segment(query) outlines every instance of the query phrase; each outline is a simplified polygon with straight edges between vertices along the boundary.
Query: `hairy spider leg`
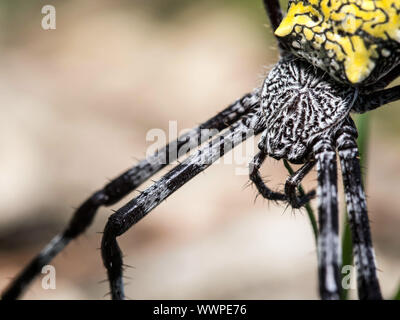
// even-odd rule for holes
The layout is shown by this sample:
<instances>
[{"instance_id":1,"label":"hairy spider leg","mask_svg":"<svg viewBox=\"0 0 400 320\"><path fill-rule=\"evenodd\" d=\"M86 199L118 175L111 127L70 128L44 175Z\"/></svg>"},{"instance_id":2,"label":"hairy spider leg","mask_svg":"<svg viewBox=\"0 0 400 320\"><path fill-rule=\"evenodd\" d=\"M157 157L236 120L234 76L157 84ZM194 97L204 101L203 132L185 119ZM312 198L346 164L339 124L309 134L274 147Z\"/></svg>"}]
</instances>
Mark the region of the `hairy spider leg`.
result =
<instances>
[{"instance_id":1,"label":"hairy spider leg","mask_svg":"<svg viewBox=\"0 0 400 320\"><path fill-rule=\"evenodd\" d=\"M299 198L296 193L296 190L299 186L301 182L304 178L311 170L315 165L315 160L311 160L306 163L298 170L291 176L289 176L285 184L285 193L288 201L290 205L294 208L300 208L308 202L315 197L315 191L313 190L303 197Z\"/></svg>"},{"instance_id":2,"label":"hairy spider leg","mask_svg":"<svg viewBox=\"0 0 400 320\"><path fill-rule=\"evenodd\" d=\"M301 168L292 176L288 178L289 182L285 182L288 186L287 190L285 187L285 194L273 191L265 184L260 174L259 170L261 167L267 156L264 151L260 151L253 159L249 167L249 173L250 179L254 184L261 195L266 199L274 201L288 201L290 205L294 208L300 208L312 199L315 195L315 191L312 191L303 197L298 197L296 194L295 188L299 185L301 181L307 173L311 170L315 163L312 161L307 163Z\"/></svg>"},{"instance_id":3,"label":"hairy spider leg","mask_svg":"<svg viewBox=\"0 0 400 320\"><path fill-rule=\"evenodd\" d=\"M279 1L280 0L263 0L264 5L272 27L274 31L278 28L283 18L283 16Z\"/></svg>"},{"instance_id":4,"label":"hairy spider leg","mask_svg":"<svg viewBox=\"0 0 400 320\"><path fill-rule=\"evenodd\" d=\"M256 154L249 166L249 175L250 179L254 184L261 195L266 199L274 201L285 201L286 199L285 194L273 191L264 183L259 171L260 168L267 156L265 152L261 151Z\"/></svg>"},{"instance_id":5,"label":"hairy spider leg","mask_svg":"<svg viewBox=\"0 0 400 320\"><path fill-rule=\"evenodd\" d=\"M388 89L382 90L367 94L359 96L358 100L353 107L352 111L358 113L363 113L374 110L380 107L395 101L400 100L400 85Z\"/></svg>"},{"instance_id":6,"label":"hairy spider leg","mask_svg":"<svg viewBox=\"0 0 400 320\"><path fill-rule=\"evenodd\" d=\"M121 251L118 245L116 238L124 233L144 217L170 195L201 172L208 168L213 163L227 152L253 134L257 134L259 130L252 126L250 120L245 118L235 124L226 131L178 165L140 195L129 202L110 217L104 231L101 245L103 262L108 274L112 299L124 299L124 293L122 276L123 274L123 264Z\"/></svg>"},{"instance_id":7,"label":"hairy spider leg","mask_svg":"<svg viewBox=\"0 0 400 320\"><path fill-rule=\"evenodd\" d=\"M318 186L317 190L318 198L319 233L318 242L318 254L319 288L321 298L325 300L336 300L340 298L340 278L339 269L341 257L340 251L338 231L338 224L337 179L337 172L336 153L329 139L323 139L315 144L314 148L315 158L317 162Z\"/></svg>"},{"instance_id":8,"label":"hairy spider leg","mask_svg":"<svg viewBox=\"0 0 400 320\"><path fill-rule=\"evenodd\" d=\"M270 22L273 31L274 33L281 23L283 18L283 15L279 0L263 0L264 6L267 14L269 18ZM278 44L281 54L285 51L289 50L288 49L287 45L283 42L281 38L275 35L276 38L278 42Z\"/></svg>"},{"instance_id":9,"label":"hairy spider leg","mask_svg":"<svg viewBox=\"0 0 400 320\"><path fill-rule=\"evenodd\" d=\"M280 5L279 0L263 0L264 6L265 9L267 14L270 21L271 26L274 32L277 29L282 21L283 17L282 10ZM277 36L278 42L282 41L278 37Z\"/></svg>"},{"instance_id":10,"label":"hairy spider leg","mask_svg":"<svg viewBox=\"0 0 400 320\"><path fill-rule=\"evenodd\" d=\"M120 200L170 163L176 160L180 156L192 150L209 139L219 131L226 128L259 105L259 94L257 89L253 92L245 95L212 118L173 141L146 159L141 161L135 166L125 172L110 182L102 189L96 192L84 202L80 206L75 212L67 228L61 233L52 239L50 243L17 275L2 294L2 299L17 299L23 292L29 284L41 271L44 265L48 264L54 257L66 247L71 240L77 237L81 234L89 227L93 220L99 207L112 205ZM202 129L211 129L206 135L201 135Z\"/></svg>"},{"instance_id":11,"label":"hairy spider leg","mask_svg":"<svg viewBox=\"0 0 400 320\"><path fill-rule=\"evenodd\" d=\"M358 148L356 142L357 132L354 125L344 127L337 140L338 151L340 159L347 206L348 217L350 226L352 232L353 254L357 271L358 294L360 299L377 300L382 299L380 287L377 275L375 257L370 229L367 209L366 196L363 187Z\"/></svg>"},{"instance_id":12,"label":"hairy spider leg","mask_svg":"<svg viewBox=\"0 0 400 320\"><path fill-rule=\"evenodd\" d=\"M400 75L400 65L396 67L387 74L380 79L379 80L376 84L368 86L366 88L367 91L376 91L379 89L383 89L387 87L390 83L397 79Z\"/></svg>"}]
</instances>

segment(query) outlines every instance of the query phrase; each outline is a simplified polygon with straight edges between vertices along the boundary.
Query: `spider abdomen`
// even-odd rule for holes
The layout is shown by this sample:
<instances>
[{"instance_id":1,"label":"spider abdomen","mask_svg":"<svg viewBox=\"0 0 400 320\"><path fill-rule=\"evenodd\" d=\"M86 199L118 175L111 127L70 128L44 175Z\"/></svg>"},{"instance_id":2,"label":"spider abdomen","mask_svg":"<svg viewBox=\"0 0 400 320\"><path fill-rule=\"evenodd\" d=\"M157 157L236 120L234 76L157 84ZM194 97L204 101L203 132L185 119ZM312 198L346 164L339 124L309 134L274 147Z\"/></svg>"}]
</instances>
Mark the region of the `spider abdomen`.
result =
<instances>
[{"instance_id":1,"label":"spider abdomen","mask_svg":"<svg viewBox=\"0 0 400 320\"><path fill-rule=\"evenodd\" d=\"M344 86L336 82L313 66L306 62L289 56L281 59L268 75L264 83L261 98L261 104L265 119L265 130L262 136L261 147L272 157L279 159L285 158L293 162L302 162L309 157L308 152L314 140L322 135L332 136L348 115L352 107L356 90L350 87Z\"/></svg>"},{"instance_id":2,"label":"spider abdomen","mask_svg":"<svg viewBox=\"0 0 400 320\"><path fill-rule=\"evenodd\" d=\"M392 70L400 65L400 9L398 0L338 0L334 1L320 0L290 0L288 13L276 31L276 35L280 36L294 54L305 59L314 65L327 72L338 81L347 84L362 86L374 84Z\"/></svg>"}]
</instances>

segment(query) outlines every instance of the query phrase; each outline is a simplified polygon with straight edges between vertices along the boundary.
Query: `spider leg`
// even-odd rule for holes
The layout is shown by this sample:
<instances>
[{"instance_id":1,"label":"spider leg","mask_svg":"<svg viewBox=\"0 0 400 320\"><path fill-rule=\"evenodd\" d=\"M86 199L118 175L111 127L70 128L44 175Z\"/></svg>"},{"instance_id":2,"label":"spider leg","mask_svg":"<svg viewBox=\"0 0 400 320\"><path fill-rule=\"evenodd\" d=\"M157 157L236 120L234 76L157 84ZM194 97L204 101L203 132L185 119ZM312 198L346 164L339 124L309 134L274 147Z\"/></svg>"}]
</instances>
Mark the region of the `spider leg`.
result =
<instances>
[{"instance_id":1,"label":"spider leg","mask_svg":"<svg viewBox=\"0 0 400 320\"><path fill-rule=\"evenodd\" d=\"M382 299L379 282L377 276L375 258L372 241L367 210L366 198L363 187L358 148L356 141L356 129L352 127L351 130L344 130L337 140L338 147L342 170L343 180L346 198L349 221L352 233L353 251L358 278L358 293L360 299L371 299L375 300Z\"/></svg>"},{"instance_id":2,"label":"spider leg","mask_svg":"<svg viewBox=\"0 0 400 320\"><path fill-rule=\"evenodd\" d=\"M272 30L275 31L279 26L283 18L283 16L279 0L264 0L264 5L272 27ZM284 51L286 49L286 45L283 43L281 38L277 37L276 37L278 41L279 45L279 48Z\"/></svg>"},{"instance_id":3,"label":"spider leg","mask_svg":"<svg viewBox=\"0 0 400 320\"><path fill-rule=\"evenodd\" d=\"M339 244L338 229L338 214L337 191L337 173L336 154L333 147L329 141L322 140L315 145L314 149L315 157L317 161L318 183L318 187L317 191L318 197L318 202L319 224L320 232L318 240L319 287L321 299L339 299L340 295L339 276L340 257L341 257Z\"/></svg>"},{"instance_id":4,"label":"spider leg","mask_svg":"<svg viewBox=\"0 0 400 320\"><path fill-rule=\"evenodd\" d=\"M384 105L395 101L400 100L400 85L387 89L378 91L368 94L360 95L358 99L354 105L352 111L359 113L364 113L378 108Z\"/></svg>"},{"instance_id":5,"label":"spider leg","mask_svg":"<svg viewBox=\"0 0 400 320\"><path fill-rule=\"evenodd\" d=\"M113 180L102 189L96 192L85 201L80 206L75 212L69 224L65 230L54 238L21 272L8 286L2 295L2 299L17 299L33 279L36 275L40 273L44 265L48 264L58 253L64 249L71 240L77 237L85 231L91 224L99 207L112 205L120 200L156 173L181 156L208 140L211 136L216 134L216 130L209 130L208 135L201 134L203 129L213 129L222 130L234 123L259 105L259 94L257 89L253 92L244 96L210 119L199 126L184 134L177 139L158 151L153 155L142 161Z\"/></svg>"},{"instance_id":6,"label":"spider leg","mask_svg":"<svg viewBox=\"0 0 400 320\"><path fill-rule=\"evenodd\" d=\"M279 0L264 0L263 2L271 24L273 31L275 31L279 26L283 18L283 16Z\"/></svg>"},{"instance_id":7,"label":"spider leg","mask_svg":"<svg viewBox=\"0 0 400 320\"><path fill-rule=\"evenodd\" d=\"M397 78L400 76L400 65L393 69L387 74L383 77L376 83L372 85L365 88L367 90L375 91L378 89L383 89L386 87Z\"/></svg>"},{"instance_id":8,"label":"spider leg","mask_svg":"<svg viewBox=\"0 0 400 320\"><path fill-rule=\"evenodd\" d=\"M264 183L259 171L260 168L267 156L265 152L260 151L253 159L249 166L250 170L250 179L255 185L259 193L265 198L269 200L278 201L285 201L286 197L284 193L275 192L268 188L268 186Z\"/></svg>"},{"instance_id":9,"label":"spider leg","mask_svg":"<svg viewBox=\"0 0 400 320\"><path fill-rule=\"evenodd\" d=\"M254 183L259 193L266 199L274 201L288 201L290 205L294 208L300 208L309 201L315 196L315 192L312 191L303 197L298 197L295 190L296 188L304 177L312 168L315 164L315 162L311 161L306 164L296 172L295 172L293 176L289 177L285 185L285 194L278 192L272 191L264 182L260 174L259 170L261 167L267 156L265 152L260 151L253 159L249 166L250 170L249 171L250 180Z\"/></svg>"},{"instance_id":10,"label":"spider leg","mask_svg":"<svg viewBox=\"0 0 400 320\"><path fill-rule=\"evenodd\" d=\"M124 233L149 213L153 209L174 192L201 172L207 168L220 157L254 133L243 121L239 121L225 132L178 165L140 195L126 204L110 217L106 225L103 236L101 248L103 262L108 274L108 278L110 282L111 295L113 299L124 299L124 292L122 278L122 268L123 264L121 251L118 245L116 238Z\"/></svg>"},{"instance_id":11,"label":"spider leg","mask_svg":"<svg viewBox=\"0 0 400 320\"><path fill-rule=\"evenodd\" d=\"M315 161L311 160L305 164L297 171L291 176L287 180L285 184L285 192L287 200L293 208L300 208L308 202L315 197L315 191L313 190L307 194L303 197L299 198L296 193L296 190L305 176L308 174L315 165Z\"/></svg>"}]
</instances>

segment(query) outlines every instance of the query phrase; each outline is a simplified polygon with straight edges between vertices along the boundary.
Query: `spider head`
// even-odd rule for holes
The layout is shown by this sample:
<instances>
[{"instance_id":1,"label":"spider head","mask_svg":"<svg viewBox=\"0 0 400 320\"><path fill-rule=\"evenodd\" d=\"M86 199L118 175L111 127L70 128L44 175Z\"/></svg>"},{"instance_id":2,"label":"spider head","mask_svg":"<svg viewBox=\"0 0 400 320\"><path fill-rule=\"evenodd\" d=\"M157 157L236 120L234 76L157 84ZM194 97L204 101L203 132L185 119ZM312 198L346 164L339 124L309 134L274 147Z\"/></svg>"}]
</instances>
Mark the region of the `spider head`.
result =
<instances>
[{"instance_id":1,"label":"spider head","mask_svg":"<svg viewBox=\"0 0 400 320\"><path fill-rule=\"evenodd\" d=\"M306 59L311 63L329 73L332 77L341 82L353 85L364 85L374 83L396 66L400 64L400 4L398 0L289 0L288 13L276 31L276 35L283 38L293 53Z\"/></svg>"}]
</instances>

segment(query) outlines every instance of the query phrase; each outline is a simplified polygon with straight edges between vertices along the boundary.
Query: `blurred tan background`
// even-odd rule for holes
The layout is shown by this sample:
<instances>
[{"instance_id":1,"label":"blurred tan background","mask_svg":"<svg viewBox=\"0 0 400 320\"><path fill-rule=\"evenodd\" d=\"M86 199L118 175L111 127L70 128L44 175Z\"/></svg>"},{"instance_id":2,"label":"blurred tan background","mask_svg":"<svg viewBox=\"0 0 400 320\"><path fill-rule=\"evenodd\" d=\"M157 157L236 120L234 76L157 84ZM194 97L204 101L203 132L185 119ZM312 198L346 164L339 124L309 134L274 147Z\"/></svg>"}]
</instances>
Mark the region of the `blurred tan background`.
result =
<instances>
[{"instance_id":1,"label":"blurred tan background","mask_svg":"<svg viewBox=\"0 0 400 320\"><path fill-rule=\"evenodd\" d=\"M52 1L0 0L0 7L0 262L0 289L4 288L12 277L66 224L73 211L87 196L144 156L151 142L146 141L146 133L153 128L168 129L168 121L177 121L179 130L192 127L212 116L232 101L260 84L267 71L277 60L277 51L260 0L236 1L145 0L127 1L86 0ZM316 252L306 212L293 212L259 199L254 203L255 188L244 188L248 176L234 174L238 166L221 163L213 166L178 191L120 239L126 263L135 267L127 270L127 296L136 299L237 299L317 299ZM384 295L389 299L394 293L400 281L400 196L400 146L398 142L400 107L399 102L372 113L367 187L371 222ZM57 290L42 290L39 277L23 297L31 299L107 299L108 284L99 282L106 278L99 251L101 232L112 208L102 208L99 212L94 224L85 235L73 243L52 262L57 272ZM269 159L262 171L276 188L281 187L287 174L281 163ZM41 28L41 7L46 4L55 5L57 12L57 30L45 31ZM315 173L307 179L307 190L315 185ZM123 206L126 198L112 209Z\"/></svg>"}]
</instances>

